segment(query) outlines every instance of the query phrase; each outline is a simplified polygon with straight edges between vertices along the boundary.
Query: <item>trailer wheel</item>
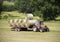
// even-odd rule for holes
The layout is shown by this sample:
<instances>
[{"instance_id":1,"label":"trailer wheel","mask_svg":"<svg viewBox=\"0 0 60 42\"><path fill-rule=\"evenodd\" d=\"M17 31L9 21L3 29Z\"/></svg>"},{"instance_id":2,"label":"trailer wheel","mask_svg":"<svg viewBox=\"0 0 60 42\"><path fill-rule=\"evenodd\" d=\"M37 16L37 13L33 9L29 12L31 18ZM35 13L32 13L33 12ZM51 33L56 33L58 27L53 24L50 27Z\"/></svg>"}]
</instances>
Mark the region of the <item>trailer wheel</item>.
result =
<instances>
[{"instance_id":1,"label":"trailer wheel","mask_svg":"<svg viewBox=\"0 0 60 42\"><path fill-rule=\"evenodd\" d=\"M11 28L11 31L16 31L14 29L16 28Z\"/></svg>"},{"instance_id":2,"label":"trailer wheel","mask_svg":"<svg viewBox=\"0 0 60 42\"><path fill-rule=\"evenodd\" d=\"M22 29L18 28L15 28L15 31L20 31Z\"/></svg>"},{"instance_id":3,"label":"trailer wheel","mask_svg":"<svg viewBox=\"0 0 60 42\"><path fill-rule=\"evenodd\" d=\"M38 30L36 26L34 26L32 30L35 32L39 31Z\"/></svg>"},{"instance_id":4,"label":"trailer wheel","mask_svg":"<svg viewBox=\"0 0 60 42\"><path fill-rule=\"evenodd\" d=\"M29 29L25 28L21 28L22 31L27 31Z\"/></svg>"}]
</instances>

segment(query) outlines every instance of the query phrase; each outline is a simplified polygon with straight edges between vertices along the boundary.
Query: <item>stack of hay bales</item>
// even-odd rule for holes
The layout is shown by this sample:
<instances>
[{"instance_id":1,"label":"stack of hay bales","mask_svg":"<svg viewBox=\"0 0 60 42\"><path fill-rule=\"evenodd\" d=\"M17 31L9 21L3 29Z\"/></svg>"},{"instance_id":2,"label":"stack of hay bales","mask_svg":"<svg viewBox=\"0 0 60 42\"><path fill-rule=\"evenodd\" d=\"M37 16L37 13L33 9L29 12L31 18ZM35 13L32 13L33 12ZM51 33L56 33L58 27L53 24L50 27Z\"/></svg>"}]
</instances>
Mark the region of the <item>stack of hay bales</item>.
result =
<instances>
[{"instance_id":1,"label":"stack of hay bales","mask_svg":"<svg viewBox=\"0 0 60 42\"><path fill-rule=\"evenodd\" d=\"M21 28L21 27L25 28L29 28L29 26L35 24L35 22L38 20L33 19L33 14L27 14L26 18L24 19L12 19L8 21L10 22L8 22L10 26L10 27L15 28L16 27Z\"/></svg>"},{"instance_id":2,"label":"stack of hay bales","mask_svg":"<svg viewBox=\"0 0 60 42\"><path fill-rule=\"evenodd\" d=\"M17 26L18 28L23 27L27 27L27 21L24 19L12 19L8 21L8 22L10 26L11 28L12 26L12 28Z\"/></svg>"},{"instance_id":3,"label":"stack of hay bales","mask_svg":"<svg viewBox=\"0 0 60 42\"><path fill-rule=\"evenodd\" d=\"M13 27L18 26L19 22L20 24L21 19L12 19L8 21L8 22L11 28L12 27L13 29Z\"/></svg>"}]
</instances>

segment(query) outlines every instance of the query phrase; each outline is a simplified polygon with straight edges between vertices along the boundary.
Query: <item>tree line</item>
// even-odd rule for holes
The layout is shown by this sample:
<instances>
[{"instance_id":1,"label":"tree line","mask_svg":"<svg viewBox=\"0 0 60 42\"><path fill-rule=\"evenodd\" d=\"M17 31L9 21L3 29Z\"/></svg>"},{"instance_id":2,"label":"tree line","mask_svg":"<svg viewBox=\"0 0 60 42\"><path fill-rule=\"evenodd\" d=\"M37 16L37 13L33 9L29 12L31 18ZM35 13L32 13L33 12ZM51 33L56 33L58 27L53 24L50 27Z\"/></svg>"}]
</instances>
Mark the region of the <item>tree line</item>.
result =
<instances>
[{"instance_id":1,"label":"tree line","mask_svg":"<svg viewBox=\"0 0 60 42\"><path fill-rule=\"evenodd\" d=\"M1 16L2 8L3 0L0 0L0 18L1 20Z\"/></svg>"},{"instance_id":2,"label":"tree line","mask_svg":"<svg viewBox=\"0 0 60 42\"><path fill-rule=\"evenodd\" d=\"M55 19L59 14L60 16L60 0L17 0L15 5L16 5L17 10L21 11L20 12L33 13L33 14L43 18L45 20L55 20Z\"/></svg>"},{"instance_id":3,"label":"tree line","mask_svg":"<svg viewBox=\"0 0 60 42\"><path fill-rule=\"evenodd\" d=\"M15 4L13 8L13 10L18 10L20 12L27 13L31 13L36 16L38 16L42 18L44 19L42 20L55 20L56 17L60 15L60 0L15 0ZM10 7L9 5L8 9L9 7ZM10 10L6 10L8 11Z\"/></svg>"}]
</instances>

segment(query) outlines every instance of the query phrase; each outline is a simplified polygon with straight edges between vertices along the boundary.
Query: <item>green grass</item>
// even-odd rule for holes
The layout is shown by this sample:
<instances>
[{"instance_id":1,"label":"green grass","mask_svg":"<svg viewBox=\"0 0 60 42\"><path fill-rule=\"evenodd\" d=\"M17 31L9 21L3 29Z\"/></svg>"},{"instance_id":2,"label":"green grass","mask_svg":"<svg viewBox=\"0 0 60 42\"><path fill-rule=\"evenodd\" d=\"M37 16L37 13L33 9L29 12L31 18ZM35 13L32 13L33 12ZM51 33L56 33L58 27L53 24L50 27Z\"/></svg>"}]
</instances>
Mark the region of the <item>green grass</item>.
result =
<instances>
[{"instance_id":1,"label":"green grass","mask_svg":"<svg viewBox=\"0 0 60 42\"><path fill-rule=\"evenodd\" d=\"M24 13L20 13L16 11L11 11L13 12L2 12L2 17L7 16L8 18L6 19L16 19L16 18L20 19L21 17L21 19L25 18L26 14Z\"/></svg>"},{"instance_id":2,"label":"green grass","mask_svg":"<svg viewBox=\"0 0 60 42\"><path fill-rule=\"evenodd\" d=\"M0 22L0 42L60 42L60 21L46 21L45 24L49 27L50 31L51 32L42 32L44 33L39 32L27 31L21 31L19 32L15 31L11 31L10 26L9 28L8 20L11 19L20 18L18 19L23 18L27 15L23 14L25 15L21 15L24 13L18 13L17 11L13 11L11 12L2 12L2 14L3 18L6 14L8 17L8 14L12 15L14 17L9 17L6 19L1 19ZM17 17L16 18L16 16L17 16Z\"/></svg>"},{"instance_id":3,"label":"green grass","mask_svg":"<svg viewBox=\"0 0 60 42\"><path fill-rule=\"evenodd\" d=\"M10 5L14 5L14 2L3 1L3 5ZM9 4L7 4L7 3L8 3Z\"/></svg>"},{"instance_id":4,"label":"green grass","mask_svg":"<svg viewBox=\"0 0 60 42\"><path fill-rule=\"evenodd\" d=\"M39 32L27 31L21 31L19 32L15 31L11 31L11 30L7 22L7 20L0 20L0 42L60 42L60 21L55 21L45 22L45 24L49 27L50 31L51 32L45 32L43 33Z\"/></svg>"},{"instance_id":5,"label":"green grass","mask_svg":"<svg viewBox=\"0 0 60 42\"><path fill-rule=\"evenodd\" d=\"M60 21L48 21L50 22L45 22L45 23L50 29L51 30L60 31Z\"/></svg>"},{"instance_id":6,"label":"green grass","mask_svg":"<svg viewBox=\"0 0 60 42\"><path fill-rule=\"evenodd\" d=\"M3 28L5 29L0 29L0 42L60 42L60 32L55 31L45 32L44 33L36 32L28 31L30 32L26 31L17 32L15 31L10 31L9 29Z\"/></svg>"}]
</instances>

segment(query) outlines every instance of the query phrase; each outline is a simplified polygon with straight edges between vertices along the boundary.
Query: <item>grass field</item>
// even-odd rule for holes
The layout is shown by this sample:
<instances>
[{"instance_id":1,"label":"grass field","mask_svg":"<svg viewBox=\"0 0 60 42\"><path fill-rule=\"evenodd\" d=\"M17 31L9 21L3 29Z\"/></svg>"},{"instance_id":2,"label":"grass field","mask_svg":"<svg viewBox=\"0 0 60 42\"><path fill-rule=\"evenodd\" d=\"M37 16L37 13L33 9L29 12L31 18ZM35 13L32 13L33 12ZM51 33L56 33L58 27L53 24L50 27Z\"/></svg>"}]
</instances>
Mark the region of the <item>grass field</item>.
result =
<instances>
[{"instance_id":1,"label":"grass field","mask_svg":"<svg viewBox=\"0 0 60 42\"><path fill-rule=\"evenodd\" d=\"M5 29L1 30L0 28L1 32L0 30L0 42L60 42L60 32L56 31L45 32L45 33L36 32L28 31L30 32L26 31L17 32L15 31L10 31Z\"/></svg>"},{"instance_id":2,"label":"grass field","mask_svg":"<svg viewBox=\"0 0 60 42\"><path fill-rule=\"evenodd\" d=\"M50 31L51 32L45 32L43 33L39 32L27 31L21 31L19 32L15 31L11 31L10 27L8 25L7 20L2 20L4 21L0 20L0 42L60 42L60 21L56 22L45 22L45 24L49 27Z\"/></svg>"},{"instance_id":3,"label":"grass field","mask_svg":"<svg viewBox=\"0 0 60 42\"><path fill-rule=\"evenodd\" d=\"M48 21L44 23L49 27L50 31L51 32L42 32L44 33L39 32L27 31L21 31L19 32L15 31L11 31L11 30L8 24L8 20L11 19L11 17L5 20L5 19L0 20L0 42L60 42L60 21ZM2 12L3 16L7 14L11 14L12 16L19 16L17 17L13 17L16 18L23 18L25 15L22 16L22 14L18 14L17 12L3 12L3 14ZM16 14L17 14L18 15L16 15ZM13 19L14 18L12 18L12 19Z\"/></svg>"}]
</instances>

